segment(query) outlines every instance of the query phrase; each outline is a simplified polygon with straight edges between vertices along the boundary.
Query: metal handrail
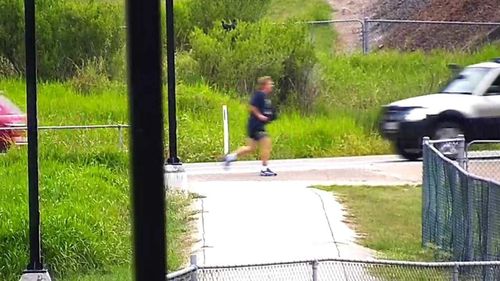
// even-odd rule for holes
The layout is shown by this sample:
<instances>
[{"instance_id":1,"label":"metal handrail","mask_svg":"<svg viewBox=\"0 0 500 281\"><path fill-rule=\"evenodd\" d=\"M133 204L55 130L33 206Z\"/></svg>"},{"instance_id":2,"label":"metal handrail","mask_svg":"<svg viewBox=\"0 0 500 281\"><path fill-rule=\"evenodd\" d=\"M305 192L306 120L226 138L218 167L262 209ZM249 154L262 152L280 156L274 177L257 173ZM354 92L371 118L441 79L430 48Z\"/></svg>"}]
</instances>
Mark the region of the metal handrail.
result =
<instances>
[{"instance_id":1,"label":"metal handrail","mask_svg":"<svg viewBox=\"0 0 500 281\"><path fill-rule=\"evenodd\" d=\"M482 26L500 26L500 22L480 22L458 21L443 21L421 20L407 20L387 19L367 19L367 22L382 23L392 23L415 24L420 24L443 25L460 25L475 26L473 25Z\"/></svg>"},{"instance_id":2,"label":"metal handrail","mask_svg":"<svg viewBox=\"0 0 500 281\"><path fill-rule=\"evenodd\" d=\"M343 20L323 20L311 21L307 21L304 23L311 24L322 24L339 23L359 23L362 25L364 24L363 20L357 19L345 19Z\"/></svg>"},{"instance_id":3,"label":"metal handrail","mask_svg":"<svg viewBox=\"0 0 500 281\"><path fill-rule=\"evenodd\" d=\"M175 272L169 273L166 275L167 280L176 278L181 277L187 274L197 271L199 267L195 265L190 265L190 266Z\"/></svg>"},{"instance_id":4,"label":"metal handrail","mask_svg":"<svg viewBox=\"0 0 500 281\"><path fill-rule=\"evenodd\" d=\"M491 144L500 143L500 140L475 140L470 142L469 142L466 147L466 151L469 151L470 146L471 146L475 144Z\"/></svg>"},{"instance_id":5,"label":"metal handrail","mask_svg":"<svg viewBox=\"0 0 500 281\"><path fill-rule=\"evenodd\" d=\"M100 129L104 129L115 128L113 129L129 128L130 126L131 125L123 124L110 124L108 125L69 125L55 126L57 125L51 126L39 126L38 129L41 130L79 130ZM18 126L14 127L0 127L0 131L5 130L26 130L29 128L26 126L22 126L16 127Z\"/></svg>"},{"instance_id":6,"label":"metal handrail","mask_svg":"<svg viewBox=\"0 0 500 281\"><path fill-rule=\"evenodd\" d=\"M201 265L196 268L201 269L218 269L222 268L227 269L232 269L250 267L262 267L271 266L286 265L307 264L311 264L315 262L323 263L324 262L336 262L353 263L381 265L397 265L410 266L433 267L452 267L457 265L460 266L500 266L500 261L478 261L462 262L464 261L456 262L424 262L406 261L386 260L364 259L352 259L334 258L329 259L303 260L296 261L280 262L270 263L254 264L232 265L209 266Z\"/></svg>"},{"instance_id":7,"label":"metal handrail","mask_svg":"<svg viewBox=\"0 0 500 281\"><path fill-rule=\"evenodd\" d=\"M122 129L127 129L131 126L127 124L105 124L103 125L67 125L55 126L57 125L49 126L38 126L38 130L42 131L43 130L47 131L52 130L54 131L59 130L83 130L106 129L117 129L119 136L119 149L125 149L123 134ZM5 131L18 130L27 131L28 127L24 125L22 126L4 127L0 127L0 131Z\"/></svg>"},{"instance_id":8,"label":"metal handrail","mask_svg":"<svg viewBox=\"0 0 500 281\"><path fill-rule=\"evenodd\" d=\"M445 139L433 140L429 140L429 144L438 144L454 142L459 142L464 140L460 138L454 138L452 139Z\"/></svg>"}]
</instances>

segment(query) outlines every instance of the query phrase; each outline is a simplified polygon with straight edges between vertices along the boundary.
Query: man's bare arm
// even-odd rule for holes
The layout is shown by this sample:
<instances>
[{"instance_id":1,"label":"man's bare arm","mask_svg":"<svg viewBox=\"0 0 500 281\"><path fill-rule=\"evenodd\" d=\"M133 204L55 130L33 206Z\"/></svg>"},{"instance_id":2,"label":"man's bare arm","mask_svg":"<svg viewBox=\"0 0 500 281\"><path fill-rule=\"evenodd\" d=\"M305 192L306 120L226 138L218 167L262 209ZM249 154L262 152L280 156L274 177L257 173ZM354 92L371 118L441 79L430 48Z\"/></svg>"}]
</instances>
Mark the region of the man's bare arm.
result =
<instances>
[{"instance_id":1,"label":"man's bare arm","mask_svg":"<svg viewBox=\"0 0 500 281\"><path fill-rule=\"evenodd\" d=\"M264 122L267 121L268 121L268 117L262 114L258 108L254 106L250 106L250 110L253 115L258 119Z\"/></svg>"}]
</instances>

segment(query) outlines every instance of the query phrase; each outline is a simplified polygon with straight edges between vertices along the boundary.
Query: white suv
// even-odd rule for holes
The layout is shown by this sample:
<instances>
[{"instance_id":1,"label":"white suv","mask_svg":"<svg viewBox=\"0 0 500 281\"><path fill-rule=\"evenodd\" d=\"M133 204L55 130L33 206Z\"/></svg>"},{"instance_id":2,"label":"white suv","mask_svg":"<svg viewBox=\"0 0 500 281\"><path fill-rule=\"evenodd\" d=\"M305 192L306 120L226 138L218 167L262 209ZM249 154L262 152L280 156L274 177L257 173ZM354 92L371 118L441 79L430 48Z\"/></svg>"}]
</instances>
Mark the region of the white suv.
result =
<instances>
[{"instance_id":1,"label":"white suv","mask_svg":"<svg viewBox=\"0 0 500 281\"><path fill-rule=\"evenodd\" d=\"M465 135L467 140L489 139L500 140L500 58L493 61L469 66L465 68L439 93L411 98L395 102L383 107L382 119L380 125L381 134L393 143L397 152L405 158L414 161L422 156L422 138L427 135L433 139L445 139L454 138L461 134ZM442 153L453 153L445 150L450 148L443 145Z\"/></svg>"}]
</instances>

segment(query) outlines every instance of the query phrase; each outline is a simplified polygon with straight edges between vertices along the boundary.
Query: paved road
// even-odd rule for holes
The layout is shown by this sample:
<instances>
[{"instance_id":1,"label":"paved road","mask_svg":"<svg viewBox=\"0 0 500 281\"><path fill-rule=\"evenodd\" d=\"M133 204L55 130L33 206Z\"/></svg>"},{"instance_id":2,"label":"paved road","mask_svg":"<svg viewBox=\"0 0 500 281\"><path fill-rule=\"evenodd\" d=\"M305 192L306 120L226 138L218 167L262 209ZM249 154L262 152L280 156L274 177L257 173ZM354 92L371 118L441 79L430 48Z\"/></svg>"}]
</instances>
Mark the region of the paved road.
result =
<instances>
[{"instance_id":1,"label":"paved road","mask_svg":"<svg viewBox=\"0 0 500 281\"><path fill-rule=\"evenodd\" d=\"M197 208L202 212L198 224L198 234L200 242L195 249L200 264L217 265L244 264L338 257L364 259L373 257L373 252L356 244L356 234L345 222L345 211L330 193L307 187L320 184L357 185L386 185L419 184L421 180L421 163L403 161L394 156L373 156L368 157L286 160L272 161L272 168L280 175L272 178L262 178L257 175L261 164L255 161L235 163L228 172L223 170L220 163L190 164L185 165L189 178L189 189L203 196L197 203Z\"/></svg>"},{"instance_id":2,"label":"paved road","mask_svg":"<svg viewBox=\"0 0 500 281\"><path fill-rule=\"evenodd\" d=\"M257 176L260 168L260 162L256 161L244 161L234 163L228 171L225 171L220 163L212 163L186 164L185 167L191 181L197 182L204 181L303 181L315 184L360 185L388 185L417 184L421 183L422 174L421 171L422 162L410 162L403 160L396 156L388 155L382 156L350 157L306 159L280 160L271 161L271 165L272 169L279 173L278 177L272 178L262 178Z\"/></svg>"}]
</instances>

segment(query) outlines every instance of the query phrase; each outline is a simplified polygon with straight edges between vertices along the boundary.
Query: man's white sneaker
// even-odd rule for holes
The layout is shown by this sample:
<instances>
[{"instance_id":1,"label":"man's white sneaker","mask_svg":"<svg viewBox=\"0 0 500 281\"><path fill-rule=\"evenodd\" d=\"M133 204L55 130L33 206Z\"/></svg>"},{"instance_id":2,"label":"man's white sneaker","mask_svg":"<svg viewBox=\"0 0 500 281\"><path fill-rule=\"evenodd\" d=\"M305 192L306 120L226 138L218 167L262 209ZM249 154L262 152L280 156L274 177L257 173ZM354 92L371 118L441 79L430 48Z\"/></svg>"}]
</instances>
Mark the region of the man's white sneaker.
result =
<instances>
[{"instance_id":1,"label":"man's white sneaker","mask_svg":"<svg viewBox=\"0 0 500 281\"><path fill-rule=\"evenodd\" d=\"M277 176L277 173L276 173L272 171L268 168L265 170L261 170L260 175L261 176Z\"/></svg>"}]
</instances>

